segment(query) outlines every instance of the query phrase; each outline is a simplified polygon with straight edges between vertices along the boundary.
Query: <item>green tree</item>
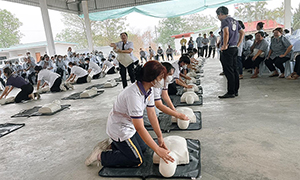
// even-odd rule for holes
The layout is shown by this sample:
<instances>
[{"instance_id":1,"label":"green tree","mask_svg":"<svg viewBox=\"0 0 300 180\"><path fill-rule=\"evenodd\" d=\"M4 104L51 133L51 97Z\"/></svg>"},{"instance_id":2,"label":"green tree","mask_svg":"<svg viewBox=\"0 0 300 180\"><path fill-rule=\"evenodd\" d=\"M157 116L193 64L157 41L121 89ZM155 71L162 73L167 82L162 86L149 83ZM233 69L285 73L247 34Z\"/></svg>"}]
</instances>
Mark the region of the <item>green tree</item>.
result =
<instances>
[{"instance_id":1,"label":"green tree","mask_svg":"<svg viewBox=\"0 0 300 180\"><path fill-rule=\"evenodd\" d=\"M175 46L174 41L174 39L170 36L173 35L179 34L185 32L185 19L181 17L173 17L171 18L166 18L159 21L159 24L157 28L157 31L159 35L156 40L157 43L162 43L160 44L165 45L169 44L174 47Z\"/></svg>"},{"instance_id":2,"label":"green tree","mask_svg":"<svg viewBox=\"0 0 300 180\"><path fill-rule=\"evenodd\" d=\"M300 2L297 9L295 9L295 13L293 15L293 25L292 26L294 30L299 29L300 29Z\"/></svg>"},{"instance_id":3,"label":"green tree","mask_svg":"<svg viewBox=\"0 0 300 180\"><path fill-rule=\"evenodd\" d=\"M219 20L210 15L206 16L204 16L200 14L193 14L188 16L187 16L185 21L186 21L185 31L188 32L194 32L192 31L208 28L213 28L209 31L213 31L217 29L218 29L218 27L217 23Z\"/></svg>"},{"instance_id":4,"label":"green tree","mask_svg":"<svg viewBox=\"0 0 300 180\"><path fill-rule=\"evenodd\" d=\"M19 29L22 24L19 20L19 19L14 16L13 14L6 10L5 9L3 10L0 9L0 48L7 48L13 45L19 44L21 39L22 35Z\"/></svg>"},{"instance_id":5,"label":"green tree","mask_svg":"<svg viewBox=\"0 0 300 180\"><path fill-rule=\"evenodd\" d=\"M121 18L117 19L100 21L90 21L91 26L92 36L94 46L107 46L110 42L114 42L119 40L119 34L126 29L127 25L125 24L126 18ZM62 21L66 27L67 28L63 29L61 33L57 34L56 38L55 39L57 40L70 42L74 42L79 44L78 47L81 48L86 48L88 45L86 34L86 28L85 23L83 18L81 18L77 15L66 13L62 13L63 18Z\"/></svg>"}]
</instances>

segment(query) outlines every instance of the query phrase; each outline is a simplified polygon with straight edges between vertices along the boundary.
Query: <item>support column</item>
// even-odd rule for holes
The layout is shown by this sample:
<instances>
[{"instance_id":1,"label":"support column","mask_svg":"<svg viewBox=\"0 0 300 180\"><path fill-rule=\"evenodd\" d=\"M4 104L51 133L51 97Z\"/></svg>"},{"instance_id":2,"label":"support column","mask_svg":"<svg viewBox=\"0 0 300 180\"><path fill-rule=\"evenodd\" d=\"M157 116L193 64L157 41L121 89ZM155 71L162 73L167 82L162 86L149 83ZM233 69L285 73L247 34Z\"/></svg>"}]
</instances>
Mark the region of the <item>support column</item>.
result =
<instances>
[{"instance_id":1,"label":"support column","mask_svg":"<svg viewBox=\"0 0 300 180\"><path fill-rule=\"evenodd\" d=\"M291 0L284 0L284 27L287 29L291 30L291 22L292 16L291 7L292 9L291 4Z\"/></svg>"},{"instance_id":2,"label":"support column","mask_svg":"<svg viewBox=\"0 0 300 180\"><path fill-rule=\"evenodd\" d=\"M50 57L51 56L56 54L54 42L52 30L50 20L48 11L47 4L46 0L39 0L39 4L40 4L41 11L44 27L47 43L48 50L47 53Z\"/></svg>"},{"instance_id":3,"label":"support column","mask_svg":"<svg viewBox=\"0 0 300 180\"><path fill-rule=\"evenodd\" d=\"M93 50L93 43L92 39L91 26L89 16L88 8L88 4L87 0L84 0L80 3L82 3L82 5L84 17L86 29L86 35L88 42L88 46L89 52L92 52Z\"/></svg>"}]
</instances>

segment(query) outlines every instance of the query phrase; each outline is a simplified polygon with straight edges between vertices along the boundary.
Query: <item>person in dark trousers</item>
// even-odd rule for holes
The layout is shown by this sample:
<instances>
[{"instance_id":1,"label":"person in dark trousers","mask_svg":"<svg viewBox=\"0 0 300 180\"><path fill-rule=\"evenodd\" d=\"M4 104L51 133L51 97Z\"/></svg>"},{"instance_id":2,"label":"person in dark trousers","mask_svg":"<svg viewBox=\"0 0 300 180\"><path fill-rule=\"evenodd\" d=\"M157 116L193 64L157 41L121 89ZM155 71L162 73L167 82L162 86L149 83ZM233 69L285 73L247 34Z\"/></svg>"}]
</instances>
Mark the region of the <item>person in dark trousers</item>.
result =
<instances>
[{"instance_id":1,"label":"person in dark trousers","mask_svg":"<svg viewBox=\"0 0 300 180\"><path fill-rule=\"evenodd\" d=\"M16 87L16 88L20 88L21 90L17 95L15 98L15 103L19 103L23 101L30 100L35 98L39 99L40 97L41 96L36 93L33 94L33 90L34 90L33 86L23 78L22 77L15 74L12 74L12 70L9 68L7 67L3 69L4 73L4 74L7 78L7 80L5 88L1 96L0 95L0 99L5 98L6 98L9 93Z\"/></svg>"},{"instance_id":2,"label":"person in dark trousers","mask_svg":"<svg viewBox=\"0 0 300 180\"><path fill-rule=\"evenodd\" d=\"M161 87L161 81L167 78L166 68L162 64L157 61L148 61L145 65L136 71L137 82L129 86L118 95L110 114L109 114L106 126L106 132L109 138L101 142L97 145L86 159L85 164L88 166L96 161L100 161L103 167L138 167L142 165L144 161L143 153L146 150L147 146L153 150L160 158L166 162L170 161L169 163L174 162L173 157L169 155L169 151L165 144L158 121L156 116L153 89L152 87ZM157 144L153 139L144 126L143 117L145 108L147 111L147 115L157 137ZM111 146L111 150L107 150L109 146Z\"/></svg>"},{"instance_id":3,"label":"person in dark trousers","mask_svg":"<svg viewBox=\"0 0 300 180\"><path fill-rule=\"evenodd\" d=\"M132 52L133 50L133 43L128 41L128 36L126 32L124 32L120 34L121 41L120 41L116 43L111 43L110 46L113 47L115 52L118 53L124 53L129 54L133 61L131 64L126 67L120 63L119 62L120 73L122 81L123 88L125 88L127 85L126 72L128 69L128 73L130 77L131 83L133 83L135 82L134 65L135 59Z\"/></svg>"},{"instance_id":4,"label":"person in dark trousers","mask_svg":"<svg viewBox=\"0 0 300 180\"><path fill-rule=\"evenodd\" d=\"M233 19L232 17L228 16L228 8L221 6L216 11L218 18L221 22L221 56L220 54L221 62L223 67L223 71L227 79L227 92L223 95L218 97L221 98L233 98L237 96L238 96L239 84L239 75L237 65L238 45L239 47L242 42L243 37L244 39L244 32L240 26L237 20Z\"/></svg>"},{"instance_id":5,"label":"person in dark trousers","mask_svg":"<svg viewBox=\"0 0 300 180\"><path fill-rule=\"evenodd\" d=\"M40 87L42 88L47 85L50 87L50 91L53 92L59 92L67 89L63 88L61 89L62 80L60 75L56 73L46 69L44 69L40 66L36 66L35 69L35 70L38 74L37 89L38 90L39 90L41 83L42 79L44 82L44 84Z\"/></svg>"},{"instance_id":6,"label":"person in dark trousers","mask_svg":"<svg viewBox=\"0 0 300 180\"><path fill-rule=\"evenodd\" d=\"M206 36L206 34L203 34L202 45L203 43L202 52L201 56L203 57L207 57L208 53L207 54L209 40ZM205 51L205 56L204 54Z\"/></svg>"}]
</instances>

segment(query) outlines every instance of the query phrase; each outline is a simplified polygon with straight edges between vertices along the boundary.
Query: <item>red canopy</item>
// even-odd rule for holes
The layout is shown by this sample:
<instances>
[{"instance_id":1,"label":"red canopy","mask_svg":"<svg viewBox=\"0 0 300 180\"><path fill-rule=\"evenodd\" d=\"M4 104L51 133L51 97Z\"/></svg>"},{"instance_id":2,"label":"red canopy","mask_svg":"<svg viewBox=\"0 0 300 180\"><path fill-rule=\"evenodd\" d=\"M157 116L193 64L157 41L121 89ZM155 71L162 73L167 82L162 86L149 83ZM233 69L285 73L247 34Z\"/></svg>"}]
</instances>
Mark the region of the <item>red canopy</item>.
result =
<instances>
[{"instance_id":1,"label":"red canopy","mask_svg":"<svg viewBox=\"0 0 300 180\"><path fill-rule=\"evenodd\" d=\"M193 35L194 33L195 32L190 32L188 33L184 33L176 35L172 35L171 37L177 39L178 38L182 38L182 36L186 37L190 37L192 33Z\"/></svg>"},{"instance_id":2,"label":"red canopy","mask_svg":"<svg viewBox=\"0 0 300 180\"><path fill-rule=\"evenodd\" d=\"M264 24L264 28L262 29L267 30L272 30L278 27L282 27L283 29L284 25L280 24L273 20L262 20L260 21L246 22L244 23L245 27L245 32L250 32L257 31L256 28L256 26L258 22L263 22Z\"/></svg>"}]
</instances>

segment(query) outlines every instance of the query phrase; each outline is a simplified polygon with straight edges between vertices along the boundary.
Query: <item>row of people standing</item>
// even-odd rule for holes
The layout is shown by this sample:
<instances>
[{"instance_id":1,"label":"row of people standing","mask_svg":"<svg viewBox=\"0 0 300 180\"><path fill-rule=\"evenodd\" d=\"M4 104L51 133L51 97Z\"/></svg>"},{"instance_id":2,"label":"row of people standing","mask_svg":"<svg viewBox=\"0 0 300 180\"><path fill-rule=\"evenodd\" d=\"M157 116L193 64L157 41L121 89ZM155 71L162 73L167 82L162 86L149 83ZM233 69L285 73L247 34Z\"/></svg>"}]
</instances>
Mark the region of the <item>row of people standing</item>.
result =
<instances>
[{"instance_id":1,"label":"row of people standing","mask_svg":"<svg viewBox=\"0 0 300 180\"><path fill-rule=\"evenodd\" d=\"M149 58L149 60L159 60L160 56L164 62L165 58L164 53L165 55L166 53L167 60L170 61L168 60L173 60L173 54L174 52L173 47L172 49L170 45L168 45L168 48L167 48L165 53L164 52L164 50L159 46L156 53L154 50L151 46L149 46L149 50L148 54L145 50L142 49L144 48L140 48L140 59L142 63L144 61L142 60L148 61L148 56Z\"/></svg>"}]
</instances>

